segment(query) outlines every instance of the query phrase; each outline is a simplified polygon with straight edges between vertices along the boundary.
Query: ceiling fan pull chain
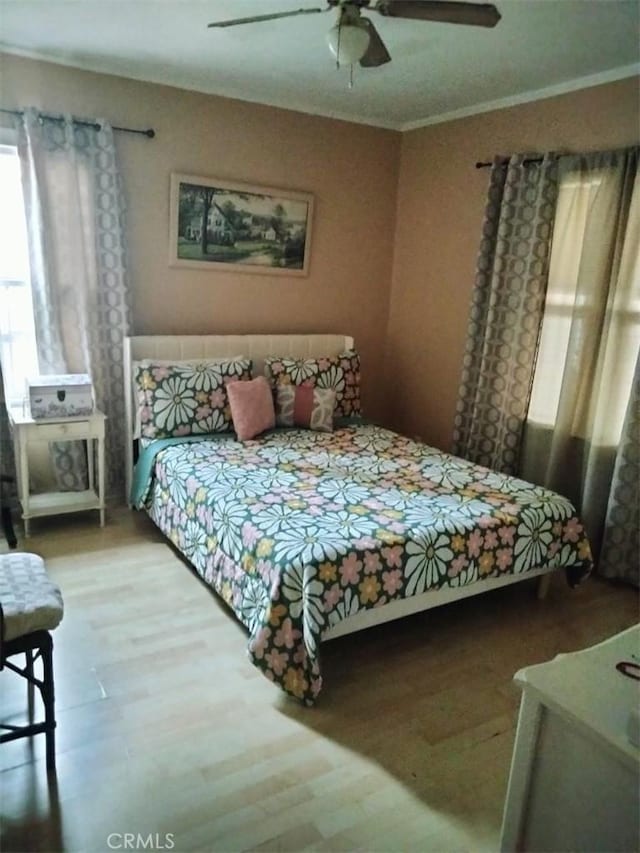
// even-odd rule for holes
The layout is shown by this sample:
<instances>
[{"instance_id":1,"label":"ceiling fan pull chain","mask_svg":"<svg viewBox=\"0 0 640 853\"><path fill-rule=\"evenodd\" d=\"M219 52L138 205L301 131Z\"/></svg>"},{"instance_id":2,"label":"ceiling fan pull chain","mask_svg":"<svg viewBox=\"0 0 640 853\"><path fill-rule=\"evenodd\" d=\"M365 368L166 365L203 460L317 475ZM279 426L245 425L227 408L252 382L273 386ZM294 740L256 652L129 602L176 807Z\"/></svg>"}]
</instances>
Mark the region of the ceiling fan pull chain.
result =
<instances>
[{"instance_id":1,"label":"ceiling fan pull chain","mask_svg":"<svg viewBox=\"0 0 640 853\"><path fill-rule=\"evenodd\" d=\"M348 88L351 90L354 86L354 65L350 63L350 72Z\"/></svg>"}]
</instances>

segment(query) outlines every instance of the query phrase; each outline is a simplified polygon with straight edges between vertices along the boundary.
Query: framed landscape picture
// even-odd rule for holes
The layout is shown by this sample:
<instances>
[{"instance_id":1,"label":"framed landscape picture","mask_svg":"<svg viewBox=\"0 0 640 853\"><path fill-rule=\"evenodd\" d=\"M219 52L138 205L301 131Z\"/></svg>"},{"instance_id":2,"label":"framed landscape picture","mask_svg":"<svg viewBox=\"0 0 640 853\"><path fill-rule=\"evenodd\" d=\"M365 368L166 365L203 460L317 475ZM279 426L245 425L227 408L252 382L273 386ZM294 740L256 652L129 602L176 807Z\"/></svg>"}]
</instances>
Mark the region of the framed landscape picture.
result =
<instances>
[{"instance_id":1,"label":"framed landscape picture","mask_svg":"<svg viewBox=\"0 0 640 853\"><path fill-rule=\"evenodd\" d=\"M172 174L170 208L170 264L174 266L260 273L304 276L308 274L313 208L313 198L311 194L188 175Z\"/></svg>"}]
</instances>

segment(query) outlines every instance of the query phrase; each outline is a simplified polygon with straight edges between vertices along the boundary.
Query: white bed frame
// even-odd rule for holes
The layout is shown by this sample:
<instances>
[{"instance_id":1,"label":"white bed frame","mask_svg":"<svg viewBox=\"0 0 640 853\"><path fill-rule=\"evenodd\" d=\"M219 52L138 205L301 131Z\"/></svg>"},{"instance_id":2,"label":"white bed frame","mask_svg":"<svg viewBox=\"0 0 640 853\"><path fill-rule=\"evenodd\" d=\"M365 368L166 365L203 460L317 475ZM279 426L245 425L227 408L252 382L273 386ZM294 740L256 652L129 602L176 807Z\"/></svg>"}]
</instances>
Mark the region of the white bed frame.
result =
<instances>
[{"instance_id":1,"label":"white bed frame","mask_svg":"<svg viewBox=\"0 0 640 853\"><path fill-rule=\"evenodd\" d=\"M315 334L267 335L160 336L135 336L124 339L124 372L127 452L126 461L127 496L130 492L133 467L134 443L136 439L135 404L132 377L133 363L144 359L183 359L224 358L242 356L253 359L254 374L263 373L265 357L276 355L303 358L310 358L336 355L354 346L353 337L330 334ZM520 575L509 575L481 580L467 586L430 591L410 598L393 601L381 607L364 610L325 630L322 641L335 638L438 606L525 580L539 577L538 598L545 598L553 569L543 568Z\"/></svg>"}]
</instances>

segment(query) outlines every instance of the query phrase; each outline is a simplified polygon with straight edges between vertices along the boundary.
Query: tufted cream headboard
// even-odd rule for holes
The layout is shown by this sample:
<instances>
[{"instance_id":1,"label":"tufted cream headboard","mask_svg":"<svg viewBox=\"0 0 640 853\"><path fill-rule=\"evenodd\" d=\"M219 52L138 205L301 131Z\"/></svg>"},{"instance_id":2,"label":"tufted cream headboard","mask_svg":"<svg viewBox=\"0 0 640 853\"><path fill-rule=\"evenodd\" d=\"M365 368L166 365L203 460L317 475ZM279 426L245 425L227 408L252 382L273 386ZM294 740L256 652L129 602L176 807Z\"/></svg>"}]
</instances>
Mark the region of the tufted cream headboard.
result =
<instances>
[{"instance_id":1,"label":"tufted cream headboard","mask_svg":"<svg viewBox=\"0 0 640 853\"><path fill-rule=\"evenodd\" d=\"M144 359L180 359L223 358L241 356L253 359L253 375L263 374L266 356L285 356L297 358L310 358L336 355L354 346L353 337L331 334L255 334L251 335L161 336L133 336L124 339L124 371L126 438L126 477L127 499L130 493L133 468L135 405L132 377L132 363Z\"/></svg>"}]
</instances>

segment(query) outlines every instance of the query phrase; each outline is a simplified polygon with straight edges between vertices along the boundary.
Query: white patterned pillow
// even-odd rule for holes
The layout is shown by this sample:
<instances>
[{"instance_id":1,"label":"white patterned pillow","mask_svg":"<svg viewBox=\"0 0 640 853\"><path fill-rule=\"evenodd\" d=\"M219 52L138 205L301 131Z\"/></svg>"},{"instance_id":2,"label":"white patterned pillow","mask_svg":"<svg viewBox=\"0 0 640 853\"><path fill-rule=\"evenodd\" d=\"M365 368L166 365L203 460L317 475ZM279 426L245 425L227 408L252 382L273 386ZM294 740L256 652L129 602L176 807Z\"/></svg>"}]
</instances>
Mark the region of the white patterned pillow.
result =
<instances>
[{"instance_id":1,"label":"white patterned pillow","mask_svg":"<svg viewBox=\"0 0 640 853\"><path fill-rule=\"evenodd\" d=\"M318 431L332 431L336 397L336 393L331 389L324 389L303 385L278 385L276 391L276 424L280 426L296 426Z\"/></svg>"},{"instance_id":2,"label":"white patterned pillow","mask_svg":"<svg viewBox=\"0 0 640 853\"><path fill-rule=\"evenodd\" d=\"M226 386L229 382L250 379L252 363L249 359L223 359L183 362L160 362L144 361L137 364L134 374L141 437L148 439L232 431L232 421Z\"/></svg>"}]
</instances>

